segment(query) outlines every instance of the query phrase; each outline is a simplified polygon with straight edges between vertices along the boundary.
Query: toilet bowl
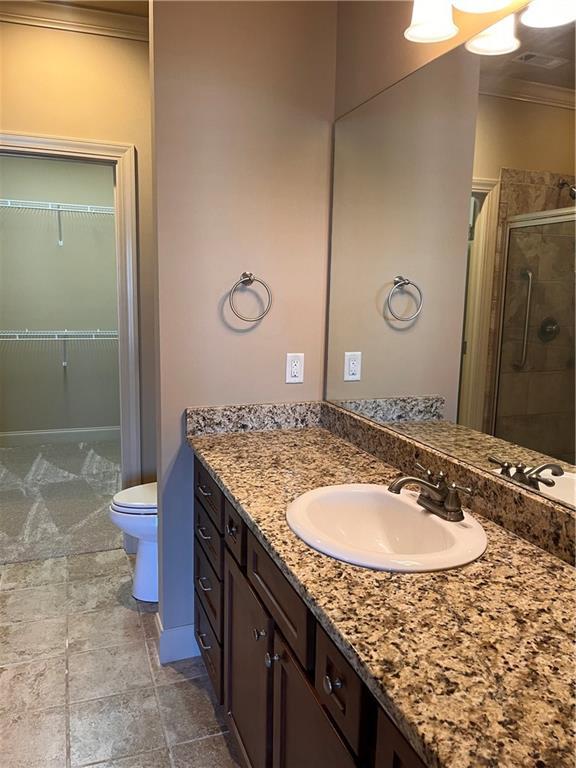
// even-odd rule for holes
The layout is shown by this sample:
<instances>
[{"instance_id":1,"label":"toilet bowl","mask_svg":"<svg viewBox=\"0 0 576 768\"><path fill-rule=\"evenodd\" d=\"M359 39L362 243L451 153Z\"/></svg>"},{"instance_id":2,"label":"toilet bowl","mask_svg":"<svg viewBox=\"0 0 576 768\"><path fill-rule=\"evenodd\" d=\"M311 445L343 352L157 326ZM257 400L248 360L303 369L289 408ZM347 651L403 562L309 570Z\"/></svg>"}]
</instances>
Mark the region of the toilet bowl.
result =
<instances>
[{"instance_id":1,"label":"toilet bowl","mask_svg":"<svg viewBox=\"0 0 576 768\"><path fill-rule=\"evenodd\" d=\"M157 506L157 482L126 488L113 497L110 507L109 515L112 522L125 533L135 538L138 542L132 594L137 600L152 602L158 602L158 569L157 536L158 519Z\"/></svg>"}]
</instances>

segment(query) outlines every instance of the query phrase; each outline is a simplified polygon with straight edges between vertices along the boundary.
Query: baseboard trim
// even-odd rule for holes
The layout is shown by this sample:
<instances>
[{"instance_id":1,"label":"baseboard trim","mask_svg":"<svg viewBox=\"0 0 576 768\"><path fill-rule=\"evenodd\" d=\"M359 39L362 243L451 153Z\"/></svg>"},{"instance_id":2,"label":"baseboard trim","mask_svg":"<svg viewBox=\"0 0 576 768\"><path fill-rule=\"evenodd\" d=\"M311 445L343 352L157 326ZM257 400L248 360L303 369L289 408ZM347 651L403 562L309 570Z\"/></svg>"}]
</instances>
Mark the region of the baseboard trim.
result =
<instances>
[{"instance_id":1,"label":"baseboard trim","mask_svg":"<svg viewBox=\"0 0 576 768\"><path fill-rule=\"evenodd\" d=\"M4 447L28 445L41 443L68 442L82 442L116 440L120 440L120 428L115 426L107 426L103 427L93 427L62 429L0 432L0 446Z\"/></svg>"},{"instance_id":2,"label":"baseboard trim","mask_svg":"<svg viewBox=\"0 0 576 768\"><path fill-rule=\"evenodd\" d=\"M195 638L194 625L192 624L166 629L163 628L159 614L157 614L157 621L160 633L159 644L159 653L160 663L164 664L200 655L200 651Z\"/></svg>"}]
</instances>

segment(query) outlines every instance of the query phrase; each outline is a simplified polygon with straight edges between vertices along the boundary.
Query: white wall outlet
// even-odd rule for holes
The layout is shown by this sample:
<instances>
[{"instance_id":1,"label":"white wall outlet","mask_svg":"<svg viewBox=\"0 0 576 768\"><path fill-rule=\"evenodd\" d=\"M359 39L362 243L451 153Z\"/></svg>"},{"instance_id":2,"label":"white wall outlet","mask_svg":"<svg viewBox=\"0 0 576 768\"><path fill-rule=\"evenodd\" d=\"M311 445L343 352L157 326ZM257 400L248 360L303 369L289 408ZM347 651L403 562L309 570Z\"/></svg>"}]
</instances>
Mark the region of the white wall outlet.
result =
<instances>
[{"instance_id":1,"label":"white wall outlet","mask_svg":"<svg viewBox=\"0 0 576 768\"><path fill-rule=\"evenodd\" d=\"M286 383L304 383L304 353L287 353L286 358Z\"/></svg>"},{"instance_id":2,"label":"white wall outlet","mask_svg":"<svg viewBox=\"0 0 576 768\"><path fill-rule=\"evenodd\" d=\"M344 379L346 381L357 381L361 380L361 362L362 352L345 352Z\"/></svg>"}]
</instances>

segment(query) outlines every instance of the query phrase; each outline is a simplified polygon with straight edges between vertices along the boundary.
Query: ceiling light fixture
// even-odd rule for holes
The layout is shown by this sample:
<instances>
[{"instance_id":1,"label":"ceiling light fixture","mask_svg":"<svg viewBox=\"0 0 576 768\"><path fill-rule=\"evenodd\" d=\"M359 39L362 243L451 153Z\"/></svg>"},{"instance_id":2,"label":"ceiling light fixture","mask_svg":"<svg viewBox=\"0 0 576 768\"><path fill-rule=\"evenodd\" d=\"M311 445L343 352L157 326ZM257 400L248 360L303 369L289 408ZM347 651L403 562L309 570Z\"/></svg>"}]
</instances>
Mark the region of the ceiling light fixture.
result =
<instances>
[{"instance_id":1,"label":"ceiling light fixture","mask_svg":"<svg viewBox=\"0 0 576 768\"><path fill-rule=\"evenodd\" d=\"M534 0L520 17L523 24L529 27L540 28L548 28L567 24L576 20L576 3L572 0Z\"/></svg>"},{"instance_id":2,"label":"ceiling light fixture","mask_svg":"<svg viewBox=\"0 0 576 768\"><path fill-rule=\"evenodd\" d=\"M414 0L411 25L404 33L405 38L413 42L422 43L433 43L447 40L455 36L459 30L453 21L451 0Z\"/></svg>"},{"instance_id":3,"label":"ceiling light fixture","mask_svg":"<svg viewBox=\"0 0 576 768\"><path fill-rule=\"evenodd\" d=\"M513 14L502 19L498 22L480 33L467 42L465 46L468 51L476 54L493 56L507 54L517 50L520 46L520 40L516 37L515 30L515 18Z\"/></svg>"},{"instance_id":4,"label":"ceiling light fixture","mask_svg":"<svg viewBox=\"0 0 576 768\"><path fill-rule=\"evenodd\" d=\"M509 4L510 0L452 0L452 3L455 8L461 11L469 13L487 13L501 10Z\"/></svg>"}]
</instances>

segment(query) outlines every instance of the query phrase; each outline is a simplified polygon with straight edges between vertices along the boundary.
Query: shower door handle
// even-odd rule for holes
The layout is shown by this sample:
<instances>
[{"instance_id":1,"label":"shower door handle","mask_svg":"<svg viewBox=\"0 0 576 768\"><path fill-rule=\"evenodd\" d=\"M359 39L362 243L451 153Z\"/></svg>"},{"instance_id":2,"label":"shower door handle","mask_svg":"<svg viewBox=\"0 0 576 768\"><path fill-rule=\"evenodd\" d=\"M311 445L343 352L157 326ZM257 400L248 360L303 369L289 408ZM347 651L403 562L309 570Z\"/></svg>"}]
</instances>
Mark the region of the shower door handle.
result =
<instances>
[{"instance_id":1,"label":"shower door handle","mask_svg":"<svg viewBox=\"0 0 576 768\"><path fill-rule=\"evenodd\" d=\"M514 363L514 368L517 370L521 370L525 367L527 356L527 351L528 335L530 314L531 308L532 292L533 274L531 270L527 269L521 273L522 277L526 277L528 281L524 322L521 359L518 363Z\"/></svg>"}]
</instances>

